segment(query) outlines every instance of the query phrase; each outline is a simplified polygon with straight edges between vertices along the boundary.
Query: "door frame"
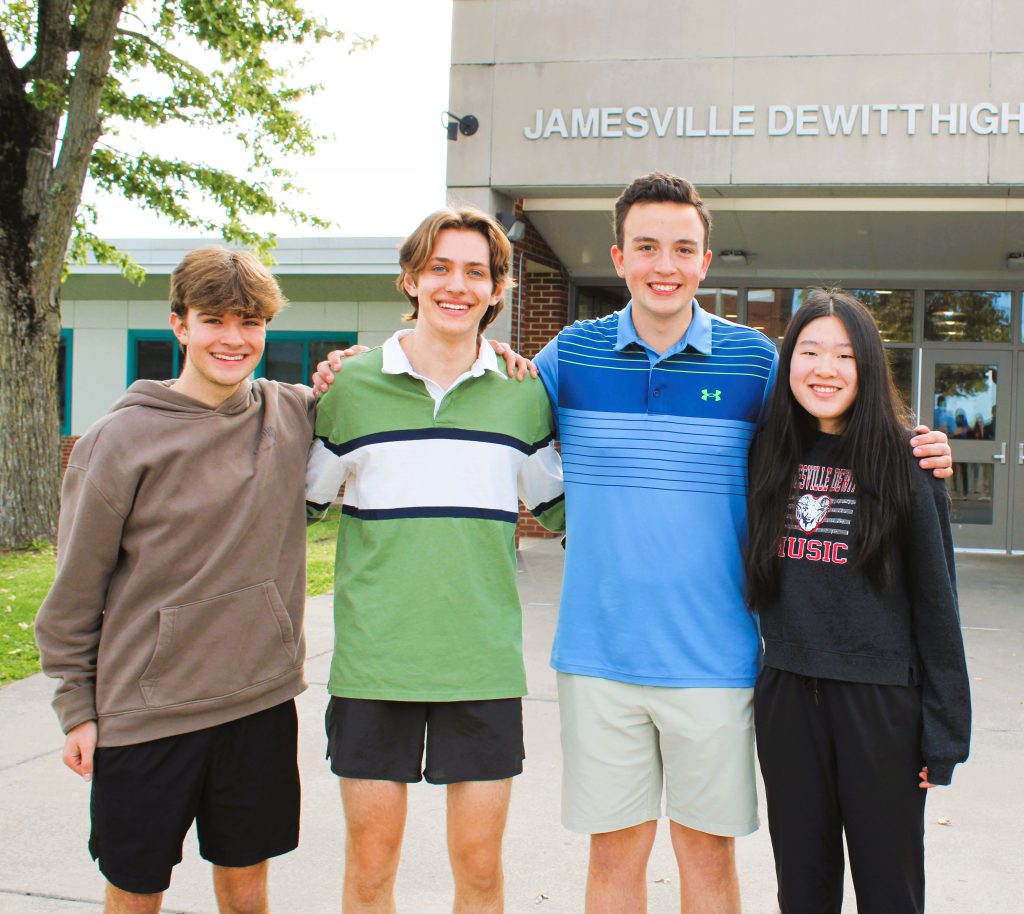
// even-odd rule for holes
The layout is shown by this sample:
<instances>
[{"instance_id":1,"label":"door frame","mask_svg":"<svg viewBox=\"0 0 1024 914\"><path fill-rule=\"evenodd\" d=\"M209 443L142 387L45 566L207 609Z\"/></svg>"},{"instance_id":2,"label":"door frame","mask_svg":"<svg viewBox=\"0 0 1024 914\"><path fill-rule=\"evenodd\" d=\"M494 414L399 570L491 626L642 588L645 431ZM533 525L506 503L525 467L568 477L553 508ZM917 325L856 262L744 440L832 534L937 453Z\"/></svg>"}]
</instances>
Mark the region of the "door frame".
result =
<instances>
[{"instance_id":1,"label":"door frame","mask_svg":"<svg viewBox=\"0 0 1024 914\"><path fill-rule=\"evenodd\" d=\"M1011 429L1012 434L1008 460L1010 471L1010 509L1013 516L1010 526L1009 551L1024 554L1024 351L1015 352L1016 374L1014 378L1013 391L1016 402L1014 412L1015 426Z\"/></svg>"},{"instance_id":2,"label":"door frame","mask_svg":"<svg viewBox=\"0 0 1024 914\"><path fill-rule=\"evenodd\" d=\"M935 368L942 364L989 364L997 367L995 440L968 440L950 439L954 463L969 463L992 467L992 524L953 523L952 528L955 547L1006 552L1010 543L1010 452L1015 415L1014 388L1014 354L1010 349L970 348L961 344L954 347L924 347L921 353L919 404L921 419L930 426L934 420L935 387Z\"/></svg>"}]
</instances>

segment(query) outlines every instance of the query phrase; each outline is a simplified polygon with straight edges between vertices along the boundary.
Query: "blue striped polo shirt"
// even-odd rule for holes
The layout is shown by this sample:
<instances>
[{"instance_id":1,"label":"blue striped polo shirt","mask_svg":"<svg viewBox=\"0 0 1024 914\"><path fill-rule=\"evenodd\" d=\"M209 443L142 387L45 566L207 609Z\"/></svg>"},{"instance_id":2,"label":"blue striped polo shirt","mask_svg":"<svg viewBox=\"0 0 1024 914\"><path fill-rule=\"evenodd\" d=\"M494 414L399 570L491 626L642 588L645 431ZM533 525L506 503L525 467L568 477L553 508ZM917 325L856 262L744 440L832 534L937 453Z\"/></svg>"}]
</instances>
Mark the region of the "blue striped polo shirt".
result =
<instances>
[{"instance_id":1,"label":"blue striped polo shirt","mask_svg":"<svg viewBox=\"0 0 1024 914\"><path fill-rule=\"evenodd\" d=\"M743 599L742 545L746 535L746 475L748 446L776 374L776 346L760 332L707 313L694 300L692 321L682 340L659 356L638 337L631 318L632 304L608 317L567 326L535 359L557 413L566 495L567 548L562 598L551 662L555 670L641 684L680 687L748 687L758 672L760 643L756 621L747 611Z\"/></svg>"}]
</instances>

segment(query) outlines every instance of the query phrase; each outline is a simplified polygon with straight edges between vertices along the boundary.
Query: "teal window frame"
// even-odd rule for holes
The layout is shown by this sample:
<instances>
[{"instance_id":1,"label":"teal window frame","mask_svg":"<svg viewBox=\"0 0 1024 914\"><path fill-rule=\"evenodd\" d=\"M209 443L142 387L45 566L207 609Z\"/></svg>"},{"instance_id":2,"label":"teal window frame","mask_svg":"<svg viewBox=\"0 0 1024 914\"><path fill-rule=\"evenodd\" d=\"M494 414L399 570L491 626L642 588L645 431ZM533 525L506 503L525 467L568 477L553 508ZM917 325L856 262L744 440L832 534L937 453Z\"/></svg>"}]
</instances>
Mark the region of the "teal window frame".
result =
<instances>
[{"instance_id":1,"label":"teal window frame","mask_svg":"<svg viewBox=\"0 0 1024 914\"><path fill-rule=\"evenodd\" d=\"M179 344L173 333L169 330L128 330L128 342L126 387L131 385L137 378L138 365L137 352L137 342L156 341L167 342L172 345L172 361L173 377L177 377L180 370L181 361Z\"/></svg>"},{"instance_id":2,"label":"teal window frame","mask_svg":"<svg viewBox=\"0 0 1024 914\"><path fill-rule=\"evenodd\" d=\"M353 330L313 331L279 331L267 330L267 343L280 342L299 342L303 344L303 383L308 384L315 365L310 366L309 343L340 338L350 338L353 345L358 343L359 336L357 332ZM254 377L266 377L265 365L266 361L266 351L263 356L254 373Z\"/></svg>"},{"instance_id":3,"label":"teal window frame","mask_svg":"<svg viewBox=\"0 0 1024 914\"><path fill-rule=\"evenodd\" d=\"M63 344L65 356L64 361L64 382L63 386L64 404L64 409L60 424L60 435L65 436L70 435L71 421L72 373L73 345L73 330L63 327L60 332L60 343Z\"/></svg>"}]
</instances>

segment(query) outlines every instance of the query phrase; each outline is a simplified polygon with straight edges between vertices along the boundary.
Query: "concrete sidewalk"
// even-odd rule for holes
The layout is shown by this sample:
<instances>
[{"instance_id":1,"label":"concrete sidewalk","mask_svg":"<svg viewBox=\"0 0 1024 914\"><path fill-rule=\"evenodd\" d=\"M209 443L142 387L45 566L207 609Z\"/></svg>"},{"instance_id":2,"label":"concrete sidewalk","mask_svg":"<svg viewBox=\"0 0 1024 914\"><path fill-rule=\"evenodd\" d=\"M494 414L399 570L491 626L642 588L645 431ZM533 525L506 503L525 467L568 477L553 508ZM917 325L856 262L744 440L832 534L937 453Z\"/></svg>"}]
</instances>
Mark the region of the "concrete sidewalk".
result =
<instances>
[{"instance_id":1,"label":"concrete sidewalk","mask_svg":"<svg viewBox=\"0 0 1024 914\"><path fill-rule=\"evenodd\" d=\"M1024 557L962 555L958 557L961 605L972 678L975 726L971 761L956 772L953 788L932 790L927 809L928 909L931 914L1019 914L1024 862L1021 846L1024 796L1018 775L1024 748ZM100 910L104 884L86 850L88 827L88 787L63 767L60 760L63 739L49 705L53 683L39 675L0 690L0 832L4 845L0 866L0 914L89 914ZM520 591L524 608L526 658L531 692L524 704L528 755L525 774L516 780L505 847L508 912L582 913L588 839L565 831L559 823L560 755L554 677L547 665L560 585L562 552L555 541L524 540L520 554ZM308 606L309 690L299 698L303 810L301 847L271 865L272 905L275 914L316 914L340 911L343 829L337 783L325 764L322 720L331 644L330 599L318 596ZM444 789L418 784L410 790L410 810L404 854L398 882L398 906L402 914L442 914L450 910L451 894L443 825ZM744 907L746 914L776 913L771 850L765 825L758 833L737 843ZM191 835L164 904L166 912L215 912L208 865L200 860ZM678 912L678 879L663 821L649 869L650 914ZM855 912L852 889L848 888L845 914Z\"/></svg>"}]
</instances>

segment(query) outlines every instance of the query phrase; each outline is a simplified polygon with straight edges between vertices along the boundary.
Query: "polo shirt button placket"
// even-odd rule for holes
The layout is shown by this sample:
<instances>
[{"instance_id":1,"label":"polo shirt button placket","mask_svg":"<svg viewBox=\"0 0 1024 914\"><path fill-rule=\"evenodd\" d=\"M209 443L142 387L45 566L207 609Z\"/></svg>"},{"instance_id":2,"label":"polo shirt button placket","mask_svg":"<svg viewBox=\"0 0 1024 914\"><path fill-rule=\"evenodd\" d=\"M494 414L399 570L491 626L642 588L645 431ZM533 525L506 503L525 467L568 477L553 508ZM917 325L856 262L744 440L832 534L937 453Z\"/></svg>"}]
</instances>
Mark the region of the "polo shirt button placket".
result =
<instances>
[{"instance_id":1,"label":"polo shirt button placket","mask_svg":"<svg viewBox=\"0 0 1024 914\"><path fill-rule=\"evenodd\" d=\"M658 414L662 412L660 408L660 399L662 392L662 386L652 386L649 393L648 408L648 413Z\"/></svg>"}]
</instances>

